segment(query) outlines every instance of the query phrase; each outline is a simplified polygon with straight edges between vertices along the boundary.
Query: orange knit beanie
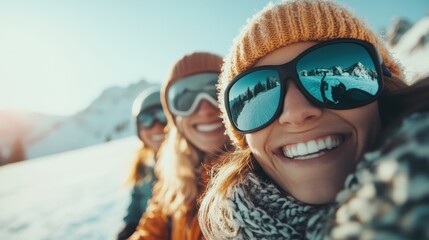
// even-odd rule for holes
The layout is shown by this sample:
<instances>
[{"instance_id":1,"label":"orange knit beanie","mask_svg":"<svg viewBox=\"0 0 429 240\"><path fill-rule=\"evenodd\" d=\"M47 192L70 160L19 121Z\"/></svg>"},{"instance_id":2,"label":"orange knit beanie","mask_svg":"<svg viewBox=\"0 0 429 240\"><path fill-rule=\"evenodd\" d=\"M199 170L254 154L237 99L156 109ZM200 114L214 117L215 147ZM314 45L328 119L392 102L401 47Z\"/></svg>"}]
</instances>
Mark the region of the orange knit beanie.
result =
<instances>
[{"instance_id":1,"label":"orange knit beanie","mask_svg":"<svg viewBox=\"0 0 429 240\"><path fill-rule=\"evenodd\" d=\"M277 49L293 43L308 41L322 41L339 38L353 38L363 40L372 43L378 50L385 64L389 69L394 77L402 78L402 71L398 64L394 61L380 39L360 20L348 9L343 6L331 1L319 0L289 0L276 4L270 3L261 11L248 21L234 41L228 55L225 57L220 78L220 82L218 86L220 106L228 134L235 144L244 149L247 145L244 140L244 136L235 131L227 118L224 102L224 92L226 87L231 80L240 73L252 67L260 58Z\"/></svg>"},{"instance_id":2,"label":"orange knit beanie","mask_svg":"<svg viewBox=\"0 0 429 240\"><path fill-rule=\"evenodd\" d=\"M197 74L202 73L220 73L222 64L222 57L211 53L203 52L195 52L191 54L186 55L177 61L172 68L170 73L167 79L163 85L161 91L161 102L167 118L170 123L174 124L174 118L168 106L167 101L167 95L169 87L174 83L186 77Z\"/></svg>"}]
</instances>

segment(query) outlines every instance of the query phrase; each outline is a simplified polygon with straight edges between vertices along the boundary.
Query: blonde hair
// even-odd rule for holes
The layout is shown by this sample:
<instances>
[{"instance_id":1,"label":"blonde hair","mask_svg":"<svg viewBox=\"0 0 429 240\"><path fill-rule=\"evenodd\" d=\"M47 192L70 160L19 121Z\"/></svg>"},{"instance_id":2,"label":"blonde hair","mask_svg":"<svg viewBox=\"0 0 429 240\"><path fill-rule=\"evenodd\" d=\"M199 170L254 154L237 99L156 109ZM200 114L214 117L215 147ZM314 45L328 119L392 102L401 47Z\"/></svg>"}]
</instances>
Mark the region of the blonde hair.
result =
<instances>
[{"instance_id":1,"label":"blonde hair","mask_svg":"<svg viewBox=\"0 0 429 240\"><path fill-rule=\"evenodd\" d=\"M245 148L230 152L224 155L219 165L212 168L212 177L207 188L205 195L200 204L200 209L198 215L201 229L205 237L209 239L227 239L235 236L237 227L233 221L228 221L232 219L230 209L226 200L229 194L230 188L229 187L241 182L248 173L253 171L258 164L252 157L251 152L249 148Z\"/></svg>"},{"instance_id":2,"label":"blonde hair","mask_svg":"<svg viewBox=\"0 0 429 240\"><path fill-rule=\"evenodd\" d=\"M149 160L150 160L155 157L155 154L153 150L142 143L142 145L135 155L134 160L132 164L132 169L130 175L129 175L127 180L127 184L136 184L140 181L144 181L146 177L150 176L149 169Z\"/></svg>"},{"instance_id":3,"label":"blonde hair","mask_svg":"<svg viewBox=\"0 0 429 240\"><path fill-rule=\"evenodd\" d=\"M154 187L156 194L159 198L157 200L162 207L164 214L168 215L172 215L176 213L181 214L186 211L189 204L193 204L195 201L199 191L197 183L198 183L198 179L197 167L200 162L200 154L196 148L190 144L186 138L179 132L175 126L171 126L165 140L160 149L158 161L155 166L155 173L159 179L159 180Z\"/></svg>"}]
</instances>

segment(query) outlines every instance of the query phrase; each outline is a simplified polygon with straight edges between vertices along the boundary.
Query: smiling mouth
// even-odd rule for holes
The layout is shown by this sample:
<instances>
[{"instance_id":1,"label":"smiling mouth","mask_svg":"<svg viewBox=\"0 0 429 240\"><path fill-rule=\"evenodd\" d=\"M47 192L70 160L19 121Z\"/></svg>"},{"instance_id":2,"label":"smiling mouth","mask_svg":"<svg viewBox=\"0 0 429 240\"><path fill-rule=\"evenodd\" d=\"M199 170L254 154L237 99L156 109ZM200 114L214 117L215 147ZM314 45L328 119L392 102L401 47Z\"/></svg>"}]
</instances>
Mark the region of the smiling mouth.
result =
<instances>
[{"instance_id":1,"label":"smiling mouth","mask_svg":"<svg viewBox=\"0 0 429 240\"><path fill-rule=\"evenodd\" d=\"M314 158L321 156L325 154L329 151L331 151L341 146L344 141L344 137L339 135L332 135L326 136L318 139L307 141L309 142L292 144L284 146L281 150L282 150L283 156L291 159L304 160Z\"/></svg>"},{"instance_id":2,"label":"smiling mouth","mask_svg":"<svg viewBox=\"0 0 429 240\"><path fill-rule=\"evenodd\" d=\"M224 127L222 122L216 122L218 123L204 124L199 124L195 126L196 130L202 132L209 132L216 131Z\"/></svg>"}]
</instances>

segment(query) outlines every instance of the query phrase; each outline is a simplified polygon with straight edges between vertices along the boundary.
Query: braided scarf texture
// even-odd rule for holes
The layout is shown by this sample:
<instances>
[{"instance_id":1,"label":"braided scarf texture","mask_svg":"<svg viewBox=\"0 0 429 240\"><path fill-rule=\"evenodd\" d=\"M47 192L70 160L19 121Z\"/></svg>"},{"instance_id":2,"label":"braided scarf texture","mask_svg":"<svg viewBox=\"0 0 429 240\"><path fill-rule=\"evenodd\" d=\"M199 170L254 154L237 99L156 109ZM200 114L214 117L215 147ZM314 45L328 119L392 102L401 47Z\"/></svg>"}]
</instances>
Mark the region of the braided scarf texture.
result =
<instances>
[{"instance_id":1,"label":"braided scarf texture","mask_svg":"<svg viewBox=\"0 0 429 240\"><path fill-rule=\"evenodd\" d=\"M302 203L291 196L281 191L275 184L252 173L250 173L242 183L237 185L233 188L232 195L228 200L231 208L234 219L239 227L237 234L236 239L304 239L308 221L312 215L324 207L314 206Z\"/></svg>"}]
</instances>

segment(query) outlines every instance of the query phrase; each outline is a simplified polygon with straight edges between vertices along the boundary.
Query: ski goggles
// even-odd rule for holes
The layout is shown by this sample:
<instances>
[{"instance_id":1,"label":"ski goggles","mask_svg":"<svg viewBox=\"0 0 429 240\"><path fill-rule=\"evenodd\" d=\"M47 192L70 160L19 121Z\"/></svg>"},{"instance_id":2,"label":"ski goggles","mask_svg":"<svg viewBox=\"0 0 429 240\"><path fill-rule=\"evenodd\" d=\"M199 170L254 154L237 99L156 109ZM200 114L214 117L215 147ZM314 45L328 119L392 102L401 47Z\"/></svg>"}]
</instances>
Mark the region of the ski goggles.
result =
<instances>
[{"instance_id":1,"label":"ski goggles","mask_svg":"<svg viewBox=\"0 0 429 240\"><path fill-rule=\"evenodd\" d=\"M202 100L206 100L212 104L213 106L217 107L217 98L216 85L219 77L219 73L202 73L200 74L196 74L179 80L170 86L167 93L167 103L170 110L175 116L187 116L191 115L195 111L199 104Z\"/></svg>"},{"instance_id":2,"label":"ski goggles","mask_svg":"<svg viewBox=\"0 0 429 240\"><path fill-rule=\"evenodd\" d=\"M335 39L317 44L307 49L291 61L281 65L260 66L245 71L234 78L225 90L225 105L229 119L235 129L241 133L249 133L257 131L271 124L282 112L285 95L287 94L287 82L290 78L309 101L319 107L342 110L355 108L374 102L382 91L382 73L387 76L391 76L390 72L382 62L378 52L372 44L364 41L353 39Z\"/></svg>"},{"instance_id":3,"label":"ski goggles","mask_svg":"<svg viewBox=\"0 0 429 240\"><path fill-rule=\"evenodd\" d=\"M143 111L137 115L137 123L139 128L143 128L148 129L150 128L158 121L160 124L165 125L167 124L167 120L163 110L161 106L159 105L160 106L155 106Z\"/></svg>"}]
</instances>

